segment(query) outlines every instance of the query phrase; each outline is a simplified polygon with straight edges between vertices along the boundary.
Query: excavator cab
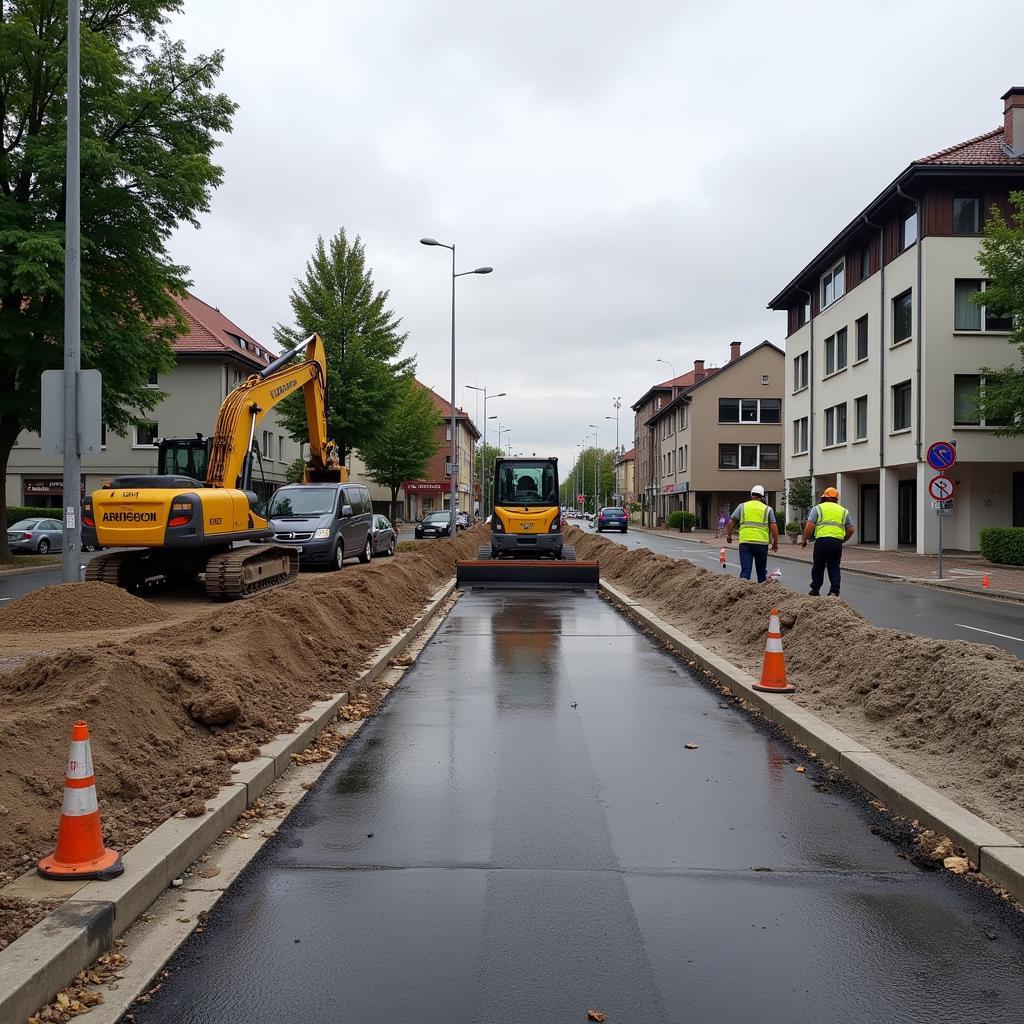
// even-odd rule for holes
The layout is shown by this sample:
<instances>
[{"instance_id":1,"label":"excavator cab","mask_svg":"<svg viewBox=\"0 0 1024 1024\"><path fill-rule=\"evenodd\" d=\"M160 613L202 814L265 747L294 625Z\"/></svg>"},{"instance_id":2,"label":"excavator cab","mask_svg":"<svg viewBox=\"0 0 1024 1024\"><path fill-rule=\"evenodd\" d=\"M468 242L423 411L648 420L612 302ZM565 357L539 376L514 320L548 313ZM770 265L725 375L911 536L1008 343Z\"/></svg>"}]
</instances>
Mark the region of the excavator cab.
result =
<instances>
[{"instance_id":1,"label":"excavator cab","mask_svg":"<svg viewBox=\"0 0 1024 1024\"><path fill-rule=\"evenodd\" d=\"M198 481L205 481L210 457L211 440L198 432L193 438L161 438L158 442L157 474L164 476L186 476Z\"/></svg>"}]
</instances>

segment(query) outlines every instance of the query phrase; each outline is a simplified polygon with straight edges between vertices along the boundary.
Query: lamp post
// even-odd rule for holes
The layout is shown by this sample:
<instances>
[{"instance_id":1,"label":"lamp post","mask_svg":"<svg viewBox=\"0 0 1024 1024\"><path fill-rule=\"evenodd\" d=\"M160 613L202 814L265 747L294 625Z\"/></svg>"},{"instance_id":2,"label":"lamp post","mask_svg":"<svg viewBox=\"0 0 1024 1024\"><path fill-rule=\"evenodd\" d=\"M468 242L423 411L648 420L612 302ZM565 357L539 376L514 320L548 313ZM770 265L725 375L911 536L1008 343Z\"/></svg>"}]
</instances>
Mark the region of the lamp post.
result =
<instances>
[{"instance_id":1,"label":"lamp post","mask_svg":"<svg viewBox=\"0 0 1024 1024\"><path fill-rule=\"evenodd\" d=\"M483 458L487 445L487 419L497 417L487 417L487 406L488 398L494 399L507 396L507 393L503 392L488 396L487 388L470 385L464 385L468 388L483 393L483 446L481 462L481 473L482 495L481 512L487 505L487 486L488 478L485 473L485 468L483 464ZM471 503L472 501L472 482L471 484Z\"/></svg>"},{"instance_id":2,"label":"lamp post","mask_svg":"<svg viewBox=\"0 0 1024 1024\"><path fill-rule=\"evenodd\" d=\"M455 362L456 323L455 312L455 284L458 277L470 274L489 274L493 272L492 267L479 267L471 271L456 273L455 244L448 245L429 237L420 239L422 245L439 246L450 250L452 255L451 327L451 463L450 512L451 536L455 535L455 519L457 511L457 497L458 473L456 383Z\"/></svg>"},{"instance_id":3,"label":"lamp post","mask_svg":"<svg viewBox=\"0 0 1024 1024\"><path fill-rule=\"evenodd\" d=\"M619 441L619 410L621 407L621 396L615 396L613 399L613 406L616 411L614 417L610 416L605 417L606 420L614 419L616 426L615 458L614 467L615 489L616 489L615 498L616 504L621 504L621 496L619 482L619 471L618 466L620 442Z\"/></svg>"},{"instance_id":4,"label":"lamp post","mask_svg":"<svg viewBox=\"0 0 1024 1024\"><path fill-rule=\"evenodd\" d=\"M655 361L662 363L669 366L672 374L672 376L670 379L674 380L676 376L673 364L667 360L659 358Z\"/></svg>"},{"instance_id":5,"label":"lamp post","mask_svg":"<svg viewBox=\"0 0 1024 1024\"><path fill-rule=\"evenodd\" d=\"M599 500L598 495L599 482L598 457L598 425L594 424L587 424L591 428L595 430L595 464L594 471L595 503L594 511L595 519L595 524L598 511L598 504Z\"/></svg>"}]
</instances>

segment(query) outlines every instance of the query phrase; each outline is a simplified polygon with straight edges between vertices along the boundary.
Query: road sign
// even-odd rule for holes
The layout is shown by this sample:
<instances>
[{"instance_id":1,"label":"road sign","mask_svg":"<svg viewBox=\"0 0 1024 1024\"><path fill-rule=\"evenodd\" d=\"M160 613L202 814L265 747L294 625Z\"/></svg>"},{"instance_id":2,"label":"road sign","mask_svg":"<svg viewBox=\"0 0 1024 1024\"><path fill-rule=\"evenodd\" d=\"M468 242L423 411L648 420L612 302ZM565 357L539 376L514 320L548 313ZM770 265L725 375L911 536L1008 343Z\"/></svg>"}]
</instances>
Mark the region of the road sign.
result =
<instances>
[{"instance_id":1,"label":"road sign","mask_svg":"<svg viewBox=\"0 0 1024 1024\"><path fill-rule=\"evenodd\" d=\"M953 514L953 500L941 501L932 500L931 505L932 509L940 516L948 517Z\"/></svg>"},{"instance_id":2,"label":"road sign","mask_svg":"<svg viewBox=\"0 0 1024 1024\"><path fill-rule=\"evenodd\" d=\"M584 504L585 500L585 495L583 494L578 494L577 499L578 504Z\"/></svg>"},{"instance_id":3,"label":"road sign","mask_svg":"<svg viewBox=\"0 0 1024 1024\"><path fill-rule=\"evenodd\" d=\"M952 498L956 490L956 486L955 482L946 476L941 475L931 479L928 486L931 497L938 501L944 501Z\"/></svg>"},{"instance_id":4,"label":"road sign","mask_svg":"<svg viewBox=\"0 0 1024 1024\"><path fill-rule=\"evenodd\" d=\"M929 445L926 458L931 467L941 472L953 466L957 458L955 445L950 442L940 441Z\"/></svg>"}]
</instances>

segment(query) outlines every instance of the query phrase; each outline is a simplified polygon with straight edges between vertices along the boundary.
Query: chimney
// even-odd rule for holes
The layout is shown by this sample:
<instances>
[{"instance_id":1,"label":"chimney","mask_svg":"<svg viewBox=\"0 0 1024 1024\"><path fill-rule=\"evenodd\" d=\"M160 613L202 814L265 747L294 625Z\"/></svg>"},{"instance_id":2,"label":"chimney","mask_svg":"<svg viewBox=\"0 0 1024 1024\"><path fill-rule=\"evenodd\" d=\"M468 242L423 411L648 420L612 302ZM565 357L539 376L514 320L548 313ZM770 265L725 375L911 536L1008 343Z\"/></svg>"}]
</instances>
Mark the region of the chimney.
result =
<instances>
[{"instance_id":1,"label":"chimney","mask_svg":"<svg viewBox=\"0 0 1024 1024\"><path fill-rule=\"evenodd\" d=\"M1004 105L1004 144L1010 155L1016 157L1024 156L1024 87L1012 87L1003 95Z\"/></svg>"},{"instance_id":2,"label":"chimney","mask_svg":"<svg viewBox=\"0 0 1024 1024\"><path fill-rule=\"evenodd\" d=\"M702 360L695 360L694 362L693 375L694 383L696 383L704 378L706 375L704 367L706 361Z\"/></svg>"},{"instance_id":3,"label":"chimney","mask_svg":"<svg viewBox=\"0 0 1024 1024\"><path fill-rule=\"evenodd\" d=\"M730 347L730 362L734 361L740 357L741 345L740 341L732 341Z\"/></svg>"}]
</instances>

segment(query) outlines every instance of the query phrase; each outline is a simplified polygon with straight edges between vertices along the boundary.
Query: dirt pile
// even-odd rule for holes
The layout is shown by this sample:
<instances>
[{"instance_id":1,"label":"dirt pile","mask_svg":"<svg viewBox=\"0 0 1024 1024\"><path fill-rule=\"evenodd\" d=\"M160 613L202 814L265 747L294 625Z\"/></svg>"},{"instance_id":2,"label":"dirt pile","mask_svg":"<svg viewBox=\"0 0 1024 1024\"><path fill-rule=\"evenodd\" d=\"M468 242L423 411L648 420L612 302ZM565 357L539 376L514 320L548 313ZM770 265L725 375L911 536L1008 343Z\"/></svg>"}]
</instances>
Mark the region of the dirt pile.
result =
<instances>
[{"instance_id":1,"label":"dirt pile","mask_svg":"<svg viewBox=\"0 0 1024 1024\"><path fill-rule=\"evenodd\" d=\"M635 597L661 617L756 676L760 673L769 610L779 606L787 670L803 705L1020 839L1024 838L1024 663L999 648L961 641L931 639L873 625L842 601L805 597L778 587L758 585L641 549L632 550L575 529L572 535L579 557L600 560L602 577Z\"/></svg>"},{"instance_id":2,"label":"dirt pile","mask_svg":"<svg viewBox=\"0 0 1024 1024\"><path fill-rule=\"evenodd\" d=\"M97 635L94 645L34 659L0 677L0 805L10 810L0 834L0 870L22 868L52 849L60 807L70 725L81 717L89 722L107 840L123 849L169 816L213 795L220 785L231 781L230 764L254 756L256 746L294 728L298 717L314 701L350 687L375 650L412 621L435 590L453 576L456 559L475 553L479 541L475 530L454 539L426 543L414 552L336 572L302 574L294 585L228 605L208 604L203 614L124 640ZM149 603L101 583L42 589L34 595L30 630L59 613L76 619L81 630L84 614L70 604L81 593L99 630L110 631L113 622L126 626L121 612L154 611Z\"/></svg>"},{"instance_id":3,"label":"dirt pile","mask_svg":"<svg viewBox=\"0 0 1024 1024\"><path fill-rule=\"evenodd\" d=\"M0 633L29 632L37 633L68 632L145 625L161 621L164 616L144 600L126 592L99 582L65 583L40 588L21 597L0 610Z\"/></svg>"}]
</instances>

